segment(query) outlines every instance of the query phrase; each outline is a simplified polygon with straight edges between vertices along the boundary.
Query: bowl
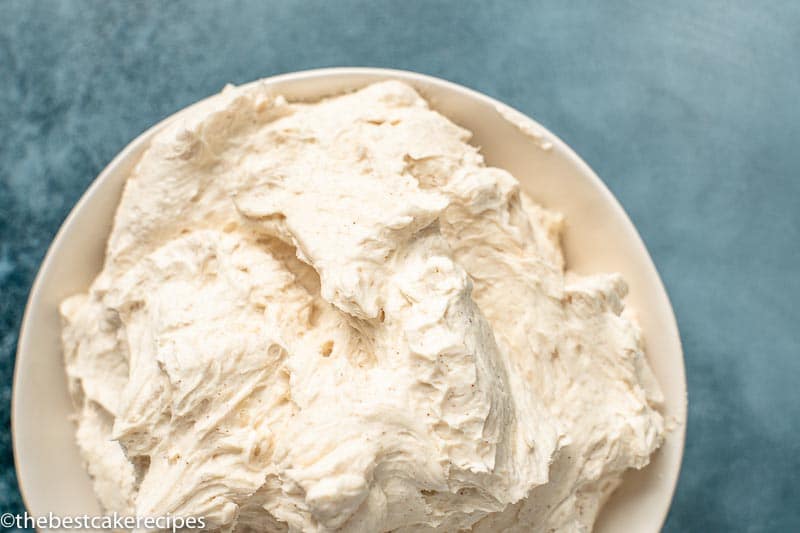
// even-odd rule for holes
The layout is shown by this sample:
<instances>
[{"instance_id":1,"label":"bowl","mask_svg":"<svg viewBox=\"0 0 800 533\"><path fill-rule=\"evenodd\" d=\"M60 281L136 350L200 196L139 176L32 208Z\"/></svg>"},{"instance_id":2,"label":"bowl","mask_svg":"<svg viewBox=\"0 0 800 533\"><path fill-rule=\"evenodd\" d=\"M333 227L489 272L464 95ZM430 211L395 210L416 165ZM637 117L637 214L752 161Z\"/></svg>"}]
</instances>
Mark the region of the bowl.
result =
<instances>
[{"instance_id":1,"label":"bowl","mask_svg":"<svg viewBox=\"0 0 800 533\"><path fill-rule=\"evenodd\" d=\"M595 531L602 533L630 531L655 532L663 526L679 474L685 436L686 384L680 339L670 302L649 254L626 213L595 173L562 141L533 120L490 97L440 79L411 72L370 68L332 68L281 75L261 80L291 100L309 100L350 91L383 79L398 79L410 83L441 113L474 133L472 142L480 147L488 164L506 169L519 179L523 189L542 205L564 213L567 223L563 241L568 268L581 273L620 271L630 286L627 305L635 309L645 337L647 357L665 395L665 415L674 425L650 465L639 471L630 470L600 515ZM52 512L55 516L97 515L101 513L76 445L60 343L59 303L65 297L86 290L102 267L106 241L126 177L156 132L186 109L162 121L135 139L102 171L65 220L48 251L31 290L19 337L12 401L12 431L17 474L21 492L29 513L37 517Z\"/></svg>"}]
</instances>

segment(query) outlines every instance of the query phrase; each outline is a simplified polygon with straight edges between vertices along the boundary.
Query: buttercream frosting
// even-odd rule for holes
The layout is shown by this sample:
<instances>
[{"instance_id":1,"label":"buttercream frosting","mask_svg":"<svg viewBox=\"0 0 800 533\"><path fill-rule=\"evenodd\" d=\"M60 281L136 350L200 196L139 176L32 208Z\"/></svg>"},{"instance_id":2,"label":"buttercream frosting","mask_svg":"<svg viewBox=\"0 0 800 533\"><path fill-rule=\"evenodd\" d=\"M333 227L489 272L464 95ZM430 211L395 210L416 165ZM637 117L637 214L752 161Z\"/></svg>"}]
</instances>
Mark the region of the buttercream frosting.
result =
<instances>
[{"instance_id":1,"label":"buttercream frosting","mask_svg":"<svg viewBox=\"0 0 800 533\"><path fill-rule=\"evenodd\" d=\"M646 362L640 330L624 308L625 282L616 274L579 276L569 272L559 244L563 217L534 203L507 171L486 166L469 133L437 112L409 85L390 80L315 103L289 102L262 84L232 88L177 118L156 135L127 180L108 242L104 268L87 292L67 298L61 306L66 369L77 412L77 439L103 509L142 516L203 516L209 528L225 531L398 532L435 531L587 531L626 469L644 467L664 436L660 392Z\"/></svg>"}]
</instances>

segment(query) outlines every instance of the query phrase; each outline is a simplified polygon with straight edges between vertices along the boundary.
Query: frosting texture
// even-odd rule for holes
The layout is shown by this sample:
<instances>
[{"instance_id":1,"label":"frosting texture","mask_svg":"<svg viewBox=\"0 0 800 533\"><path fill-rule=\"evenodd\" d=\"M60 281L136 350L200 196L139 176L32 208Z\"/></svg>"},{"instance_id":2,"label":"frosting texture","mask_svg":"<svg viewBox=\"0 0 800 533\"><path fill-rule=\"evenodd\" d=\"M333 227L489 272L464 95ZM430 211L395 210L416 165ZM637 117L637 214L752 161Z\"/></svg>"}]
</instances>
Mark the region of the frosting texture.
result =
<instances>
[{"instance_id":1,"label":"frosting texture","mask_svg":"<svg viewBox=\"0 0 800 533\"><path fill-rule=\"evenodd\" d=\"M227 89L160 131L127 180L109 240L104 268L88 291L62 302L64 357L77 413L77 439L101 505L109 511L144 516L203 516L211 530L295 532L588 531L625 469L644 467L664 436L660 391L646 363L640 331L623 307L626 285L617 274L578 276L568 272L559 245L562 217L534 203L506 170L487 167L467 132L439 114L409 85L389 81L315 103L291 103L262 85Z\"/></svg>"}]
</instances>

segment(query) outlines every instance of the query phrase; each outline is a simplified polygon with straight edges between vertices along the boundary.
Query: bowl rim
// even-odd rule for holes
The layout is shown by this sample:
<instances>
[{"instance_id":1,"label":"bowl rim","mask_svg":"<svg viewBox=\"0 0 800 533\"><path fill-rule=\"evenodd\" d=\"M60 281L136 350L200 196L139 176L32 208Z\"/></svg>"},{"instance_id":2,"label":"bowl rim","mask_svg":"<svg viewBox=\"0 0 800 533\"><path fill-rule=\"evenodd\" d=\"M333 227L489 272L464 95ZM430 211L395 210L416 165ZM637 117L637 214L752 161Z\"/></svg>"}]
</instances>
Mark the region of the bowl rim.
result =
<instances>
[{"instance_id":1,"label":"bowl rim","mask_svg":"<svg viewBox=\"0 0 800 533\"><path fill-rule=\"evenodd\" d=\"M670 511L682 469L685 449L688 406L684 351L673 307L661 276L640 234L621 204L593 169L565 142L550 130L526 114L490 96L460 84L434 76L413 71L389 68L344 66L309 69L278 74L243 83L237 87L245 87L264 82L270 84L358 76L375 76L434 85L486 103L499 110L509 110L528 122L576 167L623 221L631 235L645 252L647 265L653 269L658 292L663 293L671 335L676 339L679 353L675 369L683 392L677 416L679 422L669 430L677 436L677 449L675 473L669 492L669 497L661 507L658 525L662 528ZM168 115L138 135L116 154L94 179L69 212L50 243L31 286L20 325L14 367L10 408L10 424L15 472L20 495L26 510L30 509L24 483L21 475L17 425L19 405L17 395L22 355L28 352L32 309L40 298L43 281L52 269L53 257L78 216L107 179L130 154L149 142L156 133L178 117L218 96L217 92L192 103ZM334 91L321 97L337 95Z\"/></svg>"}]
</instances>

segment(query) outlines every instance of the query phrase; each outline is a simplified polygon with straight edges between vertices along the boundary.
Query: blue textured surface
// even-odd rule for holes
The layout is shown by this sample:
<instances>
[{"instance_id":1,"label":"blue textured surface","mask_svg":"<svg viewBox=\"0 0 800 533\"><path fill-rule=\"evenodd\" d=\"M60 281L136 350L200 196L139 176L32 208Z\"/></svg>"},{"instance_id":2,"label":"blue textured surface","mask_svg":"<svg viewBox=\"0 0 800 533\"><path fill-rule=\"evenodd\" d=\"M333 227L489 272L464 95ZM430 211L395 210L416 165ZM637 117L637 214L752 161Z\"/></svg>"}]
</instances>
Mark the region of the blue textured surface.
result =
<instances>
[{"instance_id":1,"label":"blue textured surface","mask_svg":"<svg viewBox=\"0 0 800 533\"><path fill-rule=\"evenodd\" d=\"M224 86L283 72L326 66L357 65L403 68L440 76L488 93L535 117L575 148L603 178L628 211L647 244L671 295L684 342L690 393L690 414L684 468L666 531L800 531L800 396L797 383L800 372L800 148L800 4L796 2L688 2L680 4L615 2L416 2L241 2L225 8L211 2L60 2L0 1L0 396L0 418L7 429L14 351L24 303L40 261L63 218L99 171L123 146L151 124ZM0 512L22 510L14 476L9 431L0 431Z\"/></svg>"}]
</instances>

